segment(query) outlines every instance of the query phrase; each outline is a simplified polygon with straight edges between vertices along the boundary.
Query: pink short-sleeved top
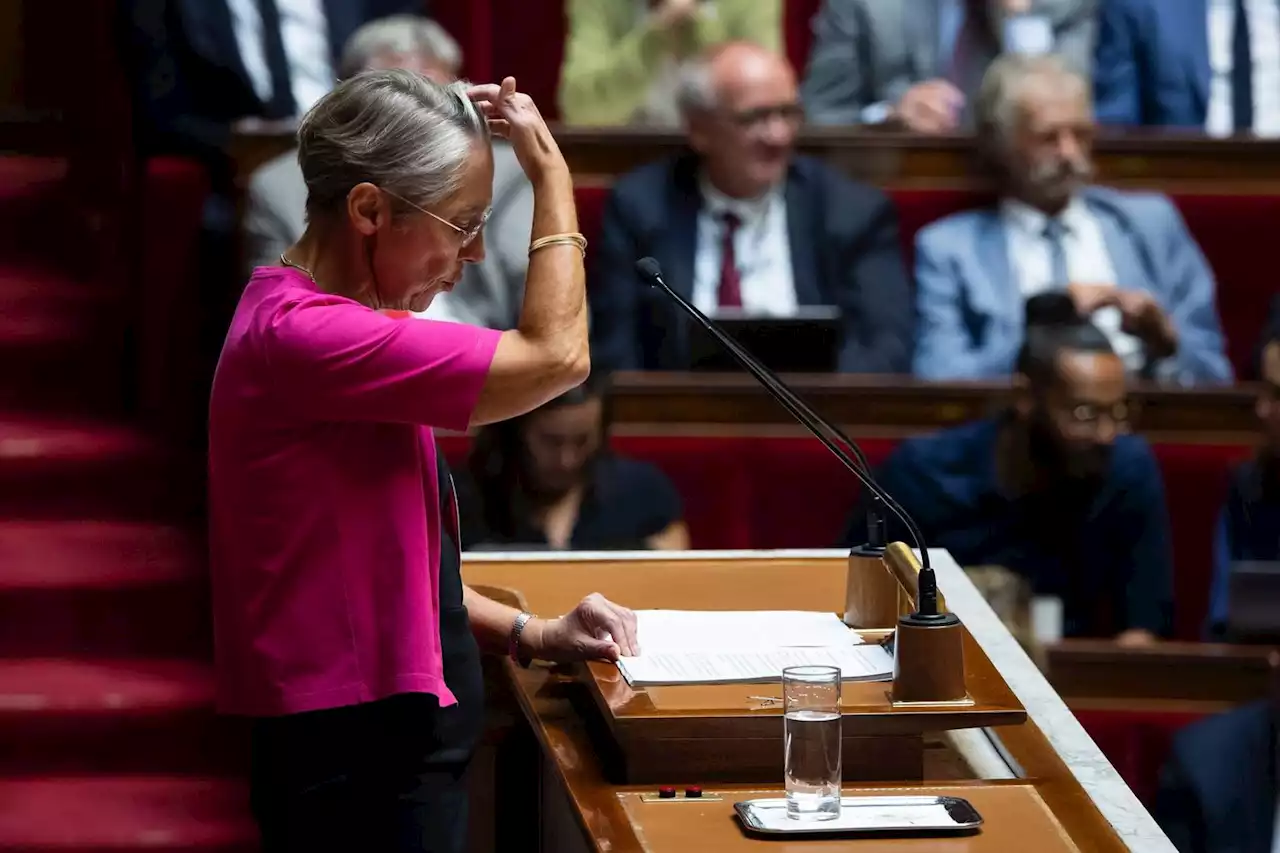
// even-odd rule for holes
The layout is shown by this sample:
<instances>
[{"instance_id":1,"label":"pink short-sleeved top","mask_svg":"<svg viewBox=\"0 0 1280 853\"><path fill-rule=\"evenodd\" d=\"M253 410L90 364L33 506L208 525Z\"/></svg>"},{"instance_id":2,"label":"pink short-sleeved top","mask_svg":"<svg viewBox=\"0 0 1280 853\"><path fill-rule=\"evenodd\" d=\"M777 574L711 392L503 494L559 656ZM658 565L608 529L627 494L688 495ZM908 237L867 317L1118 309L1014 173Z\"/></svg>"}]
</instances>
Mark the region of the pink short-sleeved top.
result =
<instances>
[{"instance_id":1,"label":"pink short-sleeved top","mask_svg":"<svg viewBox=\"0 0 1280 853\"><path fill-rule=\"evenodd\" d=\"M432 428L467 429L501 332L451 323L389 317L346 298L320 292L310 278L290 268L264 267L255 270L238 304L217 367L211 396L209 447L210 545L219 708L226 713L269 716L354 704L405 692L431 692L446 706L456 700L444 682L439 621L440 501Z\"/></svg>"}]
</instances>

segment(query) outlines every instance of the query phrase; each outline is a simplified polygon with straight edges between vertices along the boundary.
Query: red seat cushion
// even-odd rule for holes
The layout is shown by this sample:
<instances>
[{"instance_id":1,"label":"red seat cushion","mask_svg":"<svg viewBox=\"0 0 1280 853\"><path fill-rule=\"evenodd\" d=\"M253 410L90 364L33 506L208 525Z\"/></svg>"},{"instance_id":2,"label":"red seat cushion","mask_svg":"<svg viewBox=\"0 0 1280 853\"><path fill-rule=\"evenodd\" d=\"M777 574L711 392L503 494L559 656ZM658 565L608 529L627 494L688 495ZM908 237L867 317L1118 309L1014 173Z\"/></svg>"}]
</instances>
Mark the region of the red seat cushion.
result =
<instances>
[{"instance_id":1,"label":"red seat cushion","mask_svg":"<svg viewBox=\"0 0 1280 853\"><path fill-rule=\"evenodd\" d=\"M598 238L601 228L604 206L610 191L610 187L595 185L582 185L575 187L574 196L577 210L580 232L586 237L589 245Z\"/></svg>"},{"instance_id":2,"label":"red seat cushion","mask_svg":"<svg viewBox=\"0 0 1280 853\"><path fill-rule=\"evenodd\" d=\"M531 96L544 117L551 121L559 116L557 93L566 37L566 0L491 0L493 24L491 54L493 79L498 80L506 76L515 76L522 91Z\"/></svg>"},{"instance_id":3,"label":"red seat cushion","mask_svg":"<svg viewBox=\"0 0 1280 853\"><path fill-rule=\"evenodd\" d=\"M990 203L994 199L990 193L959 189L892 189L890 195L898 211L900 238L909 270L914 262L914 243L917 232L929 224L952 214Z\"/></svg>"},{"instance_id":4,"label":"red seat cushion","mask_svg":"<svg viewBox=\"0 0 1280 853\"><path fill-rule=\"evenodd\" d=\"M1271 297L1280 290L1273 272L1260 261L1259 251L1280 233L1280 194L1263 195L1182 194L1172 196L1214 272L1217 285L1217 305L1226 340L1228 355L1239 377L1254 376L1254 349L1266 318Z\"/></svg>"},{"instance_id":5,"label":"red seat cushion","mask_svg":"<svg viewBox=\"0 0 1280 853\"><path fill-rule=\"evenodd\" d=\"M785 0L783 13L784 43L785 52L798 74L803 75L812 43L812 19L820 6L820 0Z\"/></svg>"},{"instance_id":6,"label":"red seat cushion","mask_svg":"<svg viewBox=\"0 0 1280 853\"><path fill-rule=\"evenodd\" d=\"M1230 467L1250 454L1250 448L1239 445L1183 444L1161 443L1153 446L1163 476L1170 516L1174 557L1174 631L1177 638L1194 641L1201 639L1207 611L1213 564L1213 536L1217 515L1224 499Z\"/></svg>"}]
</instances>

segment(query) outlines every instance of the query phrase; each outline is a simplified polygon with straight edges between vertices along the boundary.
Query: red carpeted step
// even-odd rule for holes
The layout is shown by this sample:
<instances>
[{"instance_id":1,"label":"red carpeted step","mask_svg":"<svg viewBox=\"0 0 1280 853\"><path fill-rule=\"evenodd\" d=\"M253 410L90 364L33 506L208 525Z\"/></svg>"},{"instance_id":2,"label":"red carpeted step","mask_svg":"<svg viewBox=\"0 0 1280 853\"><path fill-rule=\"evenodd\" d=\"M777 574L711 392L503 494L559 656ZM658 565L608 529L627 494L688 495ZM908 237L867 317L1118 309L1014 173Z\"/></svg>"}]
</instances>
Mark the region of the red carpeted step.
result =
<instances>
[{"instance_id":1,"label":"red carpeted step","mask_svg":"<svg viewBox=\"0 0 1280 853\"><path fill-rule=\"evenodd\" d=\"M247 743L243 726L214 715L214 689L211 668L191 660L0 660L0 772L6 775L90 772L233 772L247 770Z\"/></svg>"},{"instance_id":2,"label":"red carpeted step","mask_svg":"<svg viewBox=\"0 0 1280 853\"><path fill-rule=\"evenodd\" d=\"M256 832L249 812L246 786L238 780L177 776L92 776L84 777L24 777L0 779L0 849L10 853L134 853L161 851L200 851L204 853L249 853L257 849Z\"/></svg>"},{"instance_id":3,"label":"red carpeted step","mask_svg":"<svg viewBox=\"0 0 1280 853\"><path fill-rule=\"evenodd\" d=\"M122 321L116 312L116 301L100 284L78 280L53 266L54 257L39 262L0 262L0 359L6 366L0 377L0 401L84 411L104 410L120 396L123 361L122 339L117 329Z\"/></svg>"},{"instance_id":4,"label":"red carpeted step","mask_svg":"<svg viewBox=\"0 0 1280 853\"><path fill-rule=\"evenodd\" d=\"M178 508L167 482L165 453L138 430L99 421L0 412L0 517L171 517Z\"/></svg>"},{"instance_id":5,"label":"red carpeted step","mask_svg":"<svg viewBox=\"0 0 1280 853\"><path fill-rule=\"evenodd\" d=\"M211 638L203 545L177 529L145 523L65 520L13 520L0 522L0 655L11 657L137 656L150 657L194 656L208 660Z\"/></svg>"},{"instance_id":6,"label":"red carpeted step","mask_svg":"<svg viewBox=\"0 0 1280 853\"><path fill-rule=\"evenodd\" d=\"M0 155L0 246L7 258L17 253L30 257L53 255L65 250L66 228L59 227L67 221L68 205L67 161L63 158Z\"/></svg>"}]
</instances>

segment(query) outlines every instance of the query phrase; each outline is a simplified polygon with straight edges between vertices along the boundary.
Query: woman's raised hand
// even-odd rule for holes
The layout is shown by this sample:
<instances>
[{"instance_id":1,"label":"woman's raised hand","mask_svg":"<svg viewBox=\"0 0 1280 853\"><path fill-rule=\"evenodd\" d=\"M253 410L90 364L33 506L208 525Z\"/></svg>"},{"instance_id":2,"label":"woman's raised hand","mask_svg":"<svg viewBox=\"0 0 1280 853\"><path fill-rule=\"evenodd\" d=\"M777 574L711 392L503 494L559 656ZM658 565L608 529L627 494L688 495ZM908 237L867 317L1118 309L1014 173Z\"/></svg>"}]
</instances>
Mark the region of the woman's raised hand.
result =
<instances>
[{"instance_id":1,"label":"woman's raised hand","mask_svg":"<svg viewBox=\"0 0 1280 853\"><path fill-rule=\"evenodd\" d=\"M472 86L467 94L480 108L487 119L493 133L509 140L525 174L532 182L555 170L567 170L567 166L555 140L535 104L529 96L516 90L516 79L508 76L499 84L483 84Z\"/></svg>"}]
</instances>

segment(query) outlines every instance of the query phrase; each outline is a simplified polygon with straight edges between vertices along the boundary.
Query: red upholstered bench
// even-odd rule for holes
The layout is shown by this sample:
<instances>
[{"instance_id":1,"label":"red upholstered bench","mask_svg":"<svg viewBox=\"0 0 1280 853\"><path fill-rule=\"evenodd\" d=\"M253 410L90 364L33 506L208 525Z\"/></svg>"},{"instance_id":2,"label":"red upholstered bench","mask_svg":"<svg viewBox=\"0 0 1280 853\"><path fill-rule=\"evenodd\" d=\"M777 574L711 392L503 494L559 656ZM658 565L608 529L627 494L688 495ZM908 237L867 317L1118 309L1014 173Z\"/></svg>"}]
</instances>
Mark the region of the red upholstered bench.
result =
<instances>
[{"instance_id":1,"label":"red upholstered bench","mask_svg":"<svg viewBox=\"0 0 1280 853\"><path fill-rule=\"evenodd\" d=\"M840 467L816 441L799 437L757 437L619 436L612 443L617 452L654 463L672 478L683 497L694 548L799 548L830 547L837 541L860 489L853 476ZM1230 445L1160 445L1154 448L1164 476L1170 509L1175 559L1175 634L1181 639L1198 640L1206 609L1212 557L1212 527L1224 491L1228 466L1248 453L1247 448ZM452 465L462 465L468 442L464 436L445 436L440 440ZM873 465L881 463L897 442L871 438L860 443Z\"/></svg>"},{"instance_id":2,"label":"red upholstered bench","mask_svg":"<svg viewBox=\"0 0 1280 853\"><path fill-rule=\"evenodd\" d=\"M1073 711L1076 717L1120 775L1144 804L1151 805L1157 790L1160 770L1168 756L1174 734L1205 716L1202 712L1188 711L1120 709L1110 710L1081 709Z\"/></svg>"}]
</instances>

